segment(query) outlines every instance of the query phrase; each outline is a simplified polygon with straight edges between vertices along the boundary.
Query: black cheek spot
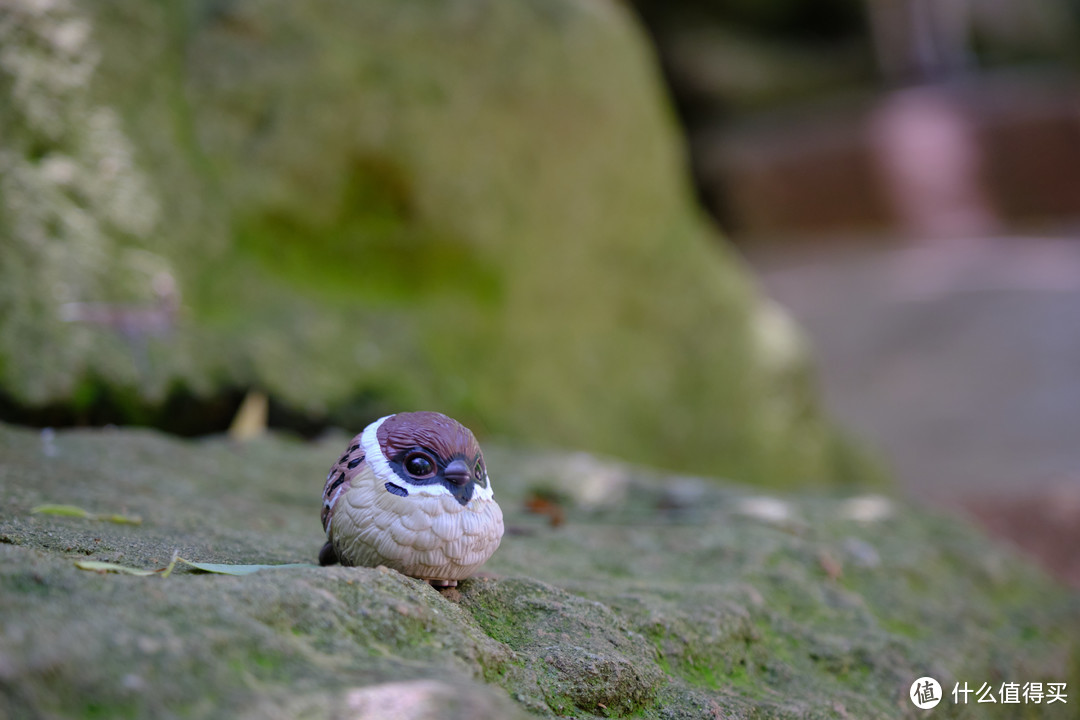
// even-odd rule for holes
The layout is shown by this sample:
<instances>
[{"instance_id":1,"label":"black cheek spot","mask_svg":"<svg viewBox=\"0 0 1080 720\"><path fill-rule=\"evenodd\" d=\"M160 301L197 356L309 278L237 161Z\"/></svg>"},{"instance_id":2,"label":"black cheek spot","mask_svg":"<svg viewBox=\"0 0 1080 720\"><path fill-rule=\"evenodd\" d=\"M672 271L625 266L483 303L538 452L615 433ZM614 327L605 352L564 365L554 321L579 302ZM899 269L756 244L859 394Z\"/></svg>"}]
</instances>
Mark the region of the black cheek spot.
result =
<instances>
[{"instance_id":1,"label":"black cheek spot","mask_svg":"<svg viewBox=\"0 0 1080 720\"><path fill-rule=\"evenodd\" d=\"M326 496L330 494L339 486L345 481L345 473L341 472L338 477L329 487L326 492Z\"/></svg>"},{"instance_id":2,"label":"black cheek spot","mask_svg":"<svg viewBox=\"0 0 1080 720\"><path fill-rule=\"evenodd\" d=\"M408 497L409 494L407 490L391 482L386 482L384 486L387 491L395 495L402 497Z\"/></svg>"},{"instance_id":3,"label":"black cheek spot","mask_svg":"<svg viewBox=\"0 0 1080 720\"><path fill-rule=\"evenodd\" d=\"M365 457L364 455L360 455L360 456L356 458L349 462L347 466L349 469L353 469L357 467L360 463L364 461Z\"/></svg>"}]
</instances>

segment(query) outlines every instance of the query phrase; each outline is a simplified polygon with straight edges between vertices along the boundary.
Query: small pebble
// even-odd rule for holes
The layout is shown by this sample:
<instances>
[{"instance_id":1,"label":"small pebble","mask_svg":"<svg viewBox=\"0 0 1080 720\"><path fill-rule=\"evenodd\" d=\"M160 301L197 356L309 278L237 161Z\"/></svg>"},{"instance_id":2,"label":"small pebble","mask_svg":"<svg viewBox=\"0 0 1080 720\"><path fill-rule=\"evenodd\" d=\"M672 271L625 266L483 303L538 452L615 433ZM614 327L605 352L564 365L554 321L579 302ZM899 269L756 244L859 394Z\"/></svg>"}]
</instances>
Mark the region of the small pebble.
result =
<instances>
[{"instance_id":1,"label":"small pebble","mask_svg":"<svg viewBox=\"0 0 1080 720\"><path fill-rule=\"evenodd\" d=\"M844 518L864 523L873 523L888 519L894 512L894 505L890 499L880 495L865 495L847 500L841 504L840 513Z\"/></svg>"},{"instance_id":2,"label":"small pebble","mask_svg":"<svg viewBox=\"0 0 1080 720\"><path fill-rule=\"evenodd\" d=\"M42 452L45 457L55 457L60 453L55 443L55 433L54 429L50 427L42 428L40 435Z\"/></svg>"},{"instance_id":3,"label":"small pebble","mask_svg":"<svg viewBox=\"0 0 1080 720\"><path fill-rule=\"evenodd\" d=\"M745 498L738 503L738 513L766 522L777 524L782 524L792 520L792 512L789 504L779 499L763 496Z\"/></svg>"},{"instance_id":4,"label":"small pebble","mask_svg":"<svg viewBox=\"0 0 1080 720\"><path fill-rule=\"evenodd\" d=\"M855 537L846 537L843 542L843 548L857 566L868 569L873 569L881 566L881 559L879 553L870 543Z\"/></svg>"}]
</instances>

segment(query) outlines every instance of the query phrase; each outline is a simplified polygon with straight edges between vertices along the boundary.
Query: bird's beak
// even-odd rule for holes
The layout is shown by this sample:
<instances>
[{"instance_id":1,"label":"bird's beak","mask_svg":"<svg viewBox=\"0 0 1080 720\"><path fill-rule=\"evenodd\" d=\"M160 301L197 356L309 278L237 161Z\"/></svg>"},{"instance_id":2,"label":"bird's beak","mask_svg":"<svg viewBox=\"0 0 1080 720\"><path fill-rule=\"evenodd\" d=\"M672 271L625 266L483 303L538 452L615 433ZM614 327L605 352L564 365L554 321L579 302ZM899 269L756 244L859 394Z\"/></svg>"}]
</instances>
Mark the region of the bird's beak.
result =
<instances>
[{"instance_id":1,"label":"bird's beak","mask_svg":"<svg viewBox=\"0 0 1080 720\"><path fill-rule=\"evenodd\" d=\"M452 483L456 485L464 485L469 482L472 478L470 470L465 461L459 458L452 461L448 464L443 473L443 476Z\"/></svg>"}]
</instances>

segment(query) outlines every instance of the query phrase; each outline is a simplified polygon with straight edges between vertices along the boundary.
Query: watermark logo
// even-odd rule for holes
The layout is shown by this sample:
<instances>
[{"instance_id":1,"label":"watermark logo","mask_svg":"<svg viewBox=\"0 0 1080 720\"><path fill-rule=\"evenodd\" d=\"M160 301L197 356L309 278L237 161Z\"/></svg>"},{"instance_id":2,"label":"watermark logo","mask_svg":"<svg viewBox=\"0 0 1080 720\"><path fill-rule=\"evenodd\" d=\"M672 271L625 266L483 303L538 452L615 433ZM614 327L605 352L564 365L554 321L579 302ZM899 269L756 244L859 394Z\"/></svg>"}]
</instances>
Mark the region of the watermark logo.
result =
<instances>
[{"instance_id":1,"label":"watermark logo","mask_svg":"<svg viewBox=\"0 0 1080 720\"><path fill-rule=\"evenodd\" d=\"M942 687L934 678L927 676L919 678L913 682L910 688L909 695L913 704L920 709L929 709L933 708L939 704L942 698Z\"/></svg>"},{"instance_id":2,"label":"watermark logo","mask_svg":"<svg viewBox=\"0 0 1080 720\"><path fill-rule=\"evenodd\" d=\"M962 688L957 682L952 691L953 701L957 704L968 704L970 696L974 695L977 703L1020 704L1022 699L1023 704L1041 704L1068 703L1067 683L1039 682L1026 682L1022 684L1015 682L1004 682L998 687L996 697L994 687L984 681L977 691L965 681Z\"/></svg>"},{"instance_id":3,"label":"watermark logo","mask_svg":"<svg viewBox=\"0 0 1080 720\"><path fill-rule=\"evenodd\" d=\"M963 705L980 703L1009 704L1041 704L1068 703L1067 683L1061 682L1030 681L1022 684L1017 682L1003 682L996 688L987 682L982 682L977 689L966 682L957 682L951 692L953 705ZM933 677L923 676L914 681L910 687L909 694L912 703L919 709L930 709L936 707L943 699L942 687Z\"/></svg>"}]
</instances>

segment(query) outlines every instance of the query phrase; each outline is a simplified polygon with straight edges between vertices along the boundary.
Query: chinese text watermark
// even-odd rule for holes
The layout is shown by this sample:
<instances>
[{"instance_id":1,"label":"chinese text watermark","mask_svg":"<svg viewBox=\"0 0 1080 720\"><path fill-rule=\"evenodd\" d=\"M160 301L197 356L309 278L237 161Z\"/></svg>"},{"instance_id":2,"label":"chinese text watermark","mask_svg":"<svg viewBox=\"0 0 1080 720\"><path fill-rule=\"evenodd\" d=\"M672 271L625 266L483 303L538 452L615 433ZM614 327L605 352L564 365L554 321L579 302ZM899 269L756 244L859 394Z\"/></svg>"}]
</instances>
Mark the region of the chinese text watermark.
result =
<instances>
[{"instance_id":1,"label":"chinese text watermark","mask_svg":"<svg viewBox=\"0 0 1080 720\"><path fill-rule=\"evenodd\" d=\"M953 704L983 703L1006 704L1051 704L1068 702L1067 683L1061 682L1003 682L996 686L984 681L975 688L966 682L956 682L951 692ZM912 703L920 709L929 709L938 705L944 697L941 685L933 677L925 676L913 681L908 694Z\"/></svg>"}]
</instances>

